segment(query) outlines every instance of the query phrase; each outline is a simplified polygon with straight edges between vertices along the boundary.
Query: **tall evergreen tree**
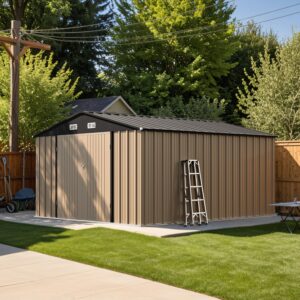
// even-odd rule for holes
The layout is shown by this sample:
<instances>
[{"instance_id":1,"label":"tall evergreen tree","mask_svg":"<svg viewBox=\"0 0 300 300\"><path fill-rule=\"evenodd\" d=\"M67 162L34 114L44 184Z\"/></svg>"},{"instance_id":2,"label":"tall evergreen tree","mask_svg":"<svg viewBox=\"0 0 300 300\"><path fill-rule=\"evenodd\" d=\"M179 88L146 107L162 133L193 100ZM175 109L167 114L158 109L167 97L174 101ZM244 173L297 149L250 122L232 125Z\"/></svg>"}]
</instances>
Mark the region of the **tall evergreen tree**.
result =
<instances>
[{"instance_id":1,"label":"tall evergreen tree","mask_svg":"<svg viewBox=\"0 0 300 300\"><path fill-rule=\"evenodd\" d=\"M99 43L91 44L63 42L54 41L51 37L55 31L44 31L37 33L38 35L29 35L26 37L46 41L51 44L56 59L60 64L56 67L59 68L66 62L73 70L72 79L80 77L77 88L83 92L83 97L96 96L97 92L101 87L101 82L97 75L99 68L106 66L107 54L101 43L106 39L106 29L110 28L112 20L112 12L110 6L111 1L107 0L53 0L49 1L43 0L16 0L14 1L0 0L0 29L6 29L10 27L10 19L15 18L15 11L17 6L22 11L18 13L22 22L22 26L26 29L40 29L62 27L81 26L93 24L98 24L94 27L74 29L73 31L81 31L98 29L103 30L99 39ZM66 39L67 34L54 35L59 39ZM86 38L90 34L74 34L75 37L79 35ZM20 1L22 4L22 9L17 5ZM60 30L64 32L67 30ZM43 35L44 37L38 36Z\"/></svg>"},{"instance_id":2,"label":"tall evergreen tree","mask_svg":"<svg viewBox=\"0 0 300 300\"><path fill-rule=\"evenodd\" d=\"M201 101L203 96L215 99L219 94L217 79L226 75L233 66L229 60L236 49L236 44L230 39L234 30L234 25L229 21L234 8L224 0L171 0L167 1L157 0L133 0L129 2L122 0L117 3L120 14L113 38L113 42L108 44L107 48L112 56L110 67L101 74L101 78L107 81L107 94L122 94L139 113L147 114L155 112L170 103L177 103L172 100L179 96L179 102L189 103L192 98L197 101Z\"/></svg>"},{"instance_id":3,"label":"tall evergreen tree","mask_svg":"<svg viewBox=\"0 0 300 300\"><path fill-rule=\"evenodd\" d=\"M12 19L21 21L23 26L29 28L42 27L47 26L56 26L59 19L64 16L69 14L71 5L71 1L65 0L0 0L0 29L6 29L10 27L10 22Z\"/></svg>"},{"instance_id":4,"label":"tall evergreen tree","mask_svg":"<svg viewBox=\"0 0 300 300\"><path fill-rule=\"evenodd\" d=\"M103 45L107 37L108 31L111 26L113 16L109 0L73 0L72 2L70 14L62 18L57 27L64 27L83 26L93 24L97 24L97 26L80 29L75 29L70 31L80 31L84 30L88 31L95 30L102 30L97 33L75 34L75 36L79 36L87 38L89 36L98 34L100 36L97 43L88 43L52 42L54 54L57 60L61 61L61 64L66 61L73 71L72 75L74 79L79 77L78 87L83 93L82 97L92 97L97 96L97 91L101 90L103 86L98 74L98 70L107 66L107 60L108 54ZM63 34L58 36L59 39L63 39L67 35Z\"/></svg>"}]
</instances>

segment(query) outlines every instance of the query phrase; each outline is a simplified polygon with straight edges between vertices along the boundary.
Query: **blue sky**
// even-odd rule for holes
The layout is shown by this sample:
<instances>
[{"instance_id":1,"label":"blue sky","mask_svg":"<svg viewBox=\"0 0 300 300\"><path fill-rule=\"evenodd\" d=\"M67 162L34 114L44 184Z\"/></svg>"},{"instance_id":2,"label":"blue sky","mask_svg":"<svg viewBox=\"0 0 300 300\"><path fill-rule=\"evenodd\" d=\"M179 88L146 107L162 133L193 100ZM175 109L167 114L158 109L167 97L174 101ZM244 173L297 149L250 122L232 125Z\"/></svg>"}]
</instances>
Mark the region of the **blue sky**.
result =
<instances>
[{"instance_id":1,"label":"blue sky","mask_svg":"<svg viewBox=\"0 0 300 300\"><path fill-rule=\"evenodd\" d=\"M291 8L282 10L274 13L254 18L254 22L259 22L265 20L278 17L292 13L299 12L299 14L268 22L261 24L263 29L266 31L272 30L277 35L279 39L283 41L287 39L292 36L293 31L295 32L300 31L300 0L234 0L233 2L236 6L236 10L233 16L237 19L240 19L266 12L299 3L299 5ZM248 22L244 20L243 23Z\"/></svg>"}]
</instances>

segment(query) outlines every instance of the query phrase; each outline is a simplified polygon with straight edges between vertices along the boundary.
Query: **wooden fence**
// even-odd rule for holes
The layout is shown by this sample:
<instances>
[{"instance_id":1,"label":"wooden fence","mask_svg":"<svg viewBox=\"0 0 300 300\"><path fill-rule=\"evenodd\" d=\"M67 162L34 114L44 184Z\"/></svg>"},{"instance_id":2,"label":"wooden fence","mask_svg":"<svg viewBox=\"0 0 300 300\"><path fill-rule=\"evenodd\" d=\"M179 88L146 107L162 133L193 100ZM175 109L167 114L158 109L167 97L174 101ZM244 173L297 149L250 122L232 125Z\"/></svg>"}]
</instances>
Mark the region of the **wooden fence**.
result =
<instances>
[{"instance_id":1,"label":"wooden fence","mask_svg":"<svg viewBox=\"0 0 300 300\"><path fill-rule=\"evenodd\" d=\"M275 153L276 161L276 202L287 201L293 201L296 197L299 202L300 200L300 141L280 141L276 143L276 155Z\"/></svg>"},{"instance_id":2,"label":"wooden fence","mask_svg":"<svg viewBox=\"0 0 300 300\"><path fill-rule=\"evenodd\" d=\"M2 157L6 157L10 173L12 194L14 195L17 191L23 187L27 187L31 188L35 190L35 152L11 152L9 153L0 153L0 195L5 193L4 186L4 170L2 161Z\"/></svg>"}]
</instances>

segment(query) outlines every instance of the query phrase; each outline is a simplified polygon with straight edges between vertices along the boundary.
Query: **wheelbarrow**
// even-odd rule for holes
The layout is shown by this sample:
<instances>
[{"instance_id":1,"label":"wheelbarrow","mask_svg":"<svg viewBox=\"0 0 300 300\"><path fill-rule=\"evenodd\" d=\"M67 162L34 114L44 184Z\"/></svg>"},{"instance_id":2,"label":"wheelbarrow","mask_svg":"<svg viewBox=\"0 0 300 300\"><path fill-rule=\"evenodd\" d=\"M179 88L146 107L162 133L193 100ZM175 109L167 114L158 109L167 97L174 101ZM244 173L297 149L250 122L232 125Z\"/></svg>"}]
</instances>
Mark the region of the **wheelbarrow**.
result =
<instances>
[{"instance_id":1,"label":"wheelbarrow","mask_svg":"<svg viewBox=\"0 0 300 300\"><path fill-rule=\"evenodd\" d=\"M18 191L17 191L15 195L12 199L13 202L16 203L16 209L19 210L25 210L29 208L34 209L35 203L35 195L34 191L30 188L23 188Z\"/></svg>"}]
</instances>

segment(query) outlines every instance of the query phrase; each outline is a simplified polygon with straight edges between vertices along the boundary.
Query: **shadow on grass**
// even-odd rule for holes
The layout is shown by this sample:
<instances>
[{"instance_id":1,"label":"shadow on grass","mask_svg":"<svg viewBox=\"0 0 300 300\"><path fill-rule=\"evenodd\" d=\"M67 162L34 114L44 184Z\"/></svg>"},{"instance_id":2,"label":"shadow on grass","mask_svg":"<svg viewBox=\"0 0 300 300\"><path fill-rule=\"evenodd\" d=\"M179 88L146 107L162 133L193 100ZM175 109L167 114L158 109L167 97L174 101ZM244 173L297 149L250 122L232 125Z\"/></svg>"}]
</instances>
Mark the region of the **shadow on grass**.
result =
<instances>
[{"instance_id":1,"label":"shadow on grass","mask_svg":"<svg viewBox=\"0 0 300 300\"><path fill-rule=\"evenodd\" d=\"M24 224L2 221L0 221L0 243L20 248L27 249L36 244L45 243L50 243L55 241L59 239L65 239L70 237L66 232L68 230L61 228L57 228Z\"/></svg>"},{"instance_id":2,"label":"shadow on grass","mask_svg":"<svg viewBox=\"0 0 300 300\"><path fill-rule=\"evenodd\" d=\"M287 228L287 224L280 222L278 222L278 223L246 227L232 228L218 230L206 231L206 233L224 235L232 236L237 237L251 237L270 234L275 233L291 234ZM300 234L300 227L298 226L294 232L293 233L293 234L298 235ZM294 223L289 221L288 224L290 228L294 228L295 224Z\"/></svg>"}]
</instances>

